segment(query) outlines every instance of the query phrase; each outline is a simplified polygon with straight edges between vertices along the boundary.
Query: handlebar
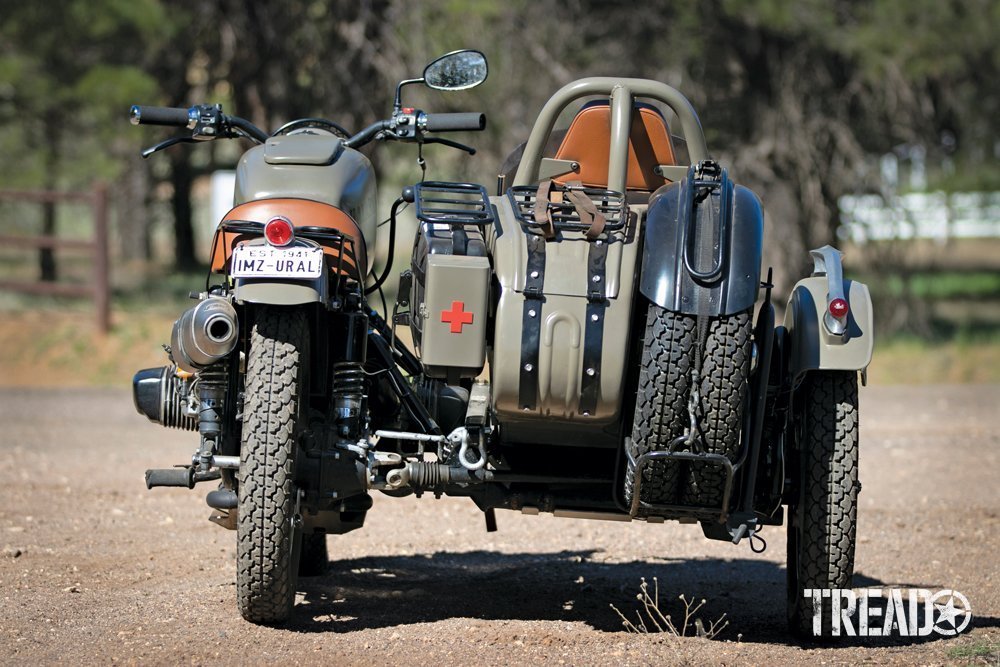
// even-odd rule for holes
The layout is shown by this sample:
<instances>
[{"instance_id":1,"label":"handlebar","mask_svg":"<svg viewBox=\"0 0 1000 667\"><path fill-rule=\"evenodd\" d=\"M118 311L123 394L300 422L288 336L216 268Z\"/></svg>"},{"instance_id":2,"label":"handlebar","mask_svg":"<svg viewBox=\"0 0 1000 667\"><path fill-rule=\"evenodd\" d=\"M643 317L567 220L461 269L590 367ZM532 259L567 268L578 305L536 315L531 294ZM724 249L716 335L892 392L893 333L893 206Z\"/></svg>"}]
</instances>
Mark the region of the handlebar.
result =
<instances>
[{"instance_id":1,"label":"handlebar","mask_svg":"<svg viewBox=\"0 0 1000 667\"><path fill-rule=\"evenodd\" d=\"M480 131L486 128L486 118L485 113L467 112L465 113L430 113L423 116L423 129L427 131Z\"/></svg>"},{"instance_id":2,"label":"handlebar","mask_svg":"<svg viewBox=\"0 0 1000 667\"><path fill-rule=\"evenodd\" d=\"M197 121L197 116L191 114L189 109L181 108L133 105L130 111L130 122L134 125L147 125L170 126L193 128Z\"/></svg>"},{"instance_id":3,"label":"handlebar","mask_svg":"<svg viewBox=\"0 0 1000 667\"><path fill-rule=\"evenodd\" d=\"M144 157L177 143L243 136L262 144L270 137L267 133L244 119L222 113L221 105L197 105L189 109L165 107L134 105L130 111L130 122L135 125L150 125L182 127L192 131L190 137L173 137L143 152ZM345 147L358 148L377 138L389 138L405 141L424 141L428 143L440 143L474 154L474 149L442 139L431 140L422 138L422 132L469 131L482 131L486 125L486 114L476 112L456 113L428 113L407 108L403 113L395 113L392 119L376 122L342 142Z\"/></svg>"},{"instance_id":4,"label":"handlebar","mask_svg":"<svg viewBox=\"0 0 1000 667\"><path fill-rule=\"evenodd\" d=\"M367 143L380 132L391 127L391 121L382 120L370 125L343 142L344 146L350 148L357 148Z\"/></svg>"}]
</instances>

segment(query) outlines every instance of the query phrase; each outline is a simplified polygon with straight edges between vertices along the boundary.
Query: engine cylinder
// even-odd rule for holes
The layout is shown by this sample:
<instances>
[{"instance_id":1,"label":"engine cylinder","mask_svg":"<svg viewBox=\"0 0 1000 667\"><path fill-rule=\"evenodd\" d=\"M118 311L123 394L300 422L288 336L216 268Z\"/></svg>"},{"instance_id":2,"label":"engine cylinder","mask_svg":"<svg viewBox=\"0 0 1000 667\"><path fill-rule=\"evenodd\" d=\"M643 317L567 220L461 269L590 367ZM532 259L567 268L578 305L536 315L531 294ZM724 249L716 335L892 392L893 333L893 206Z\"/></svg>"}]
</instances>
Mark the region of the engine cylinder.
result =
<instances>
[{"instance_id":1,"label":"engine cylinder","mask_svg":"<svg viewBox=\"0 0 1000 667\"><path fill-rule=\"evenodd\" d=\"M193 373L212 365L230 354L236 346L239 337L238 322L235 310L227 299L212 296L202 301L194 307L184 312L174 325L171 338L171 350L174 362L182 369Z\"/></svg>"},{"instance_id":2,"label":"engine cylinder","mask_svg":"<svg viewBox=\"0 0 1000 667\"><path fill-rule=\"evenodd\" d=\"M145 415L149 420L167 427L191 431L197 430L197 419L186 412L187 383L176 375L174 366L166 366L141 370L133 377L133 398L138 413Z\"/></svg>"}]
</instances>

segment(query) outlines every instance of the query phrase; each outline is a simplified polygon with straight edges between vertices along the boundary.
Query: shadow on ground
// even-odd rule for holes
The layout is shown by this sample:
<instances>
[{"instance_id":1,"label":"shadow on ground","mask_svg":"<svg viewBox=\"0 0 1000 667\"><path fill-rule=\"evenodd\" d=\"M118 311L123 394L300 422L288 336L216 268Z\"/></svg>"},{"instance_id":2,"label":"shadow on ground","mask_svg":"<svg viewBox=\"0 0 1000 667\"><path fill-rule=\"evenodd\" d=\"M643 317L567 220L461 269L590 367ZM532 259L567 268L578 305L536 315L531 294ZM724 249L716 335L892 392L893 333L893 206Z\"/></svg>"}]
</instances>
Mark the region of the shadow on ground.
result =
<instances>
[{"instance_id":1,"label":"shadow on ground","mask_svg":"<svg viewBox=\"0 0 1000 667\"><path fill-rule=\"evenodd\" d=\"M706 625L724 613L731 624L719 638L766 643L797 644L787 633L785 615L785 568L775 563L748 559L717 559L638 561L622 563L603 563L600 552L588 550L546 553L442 552L427 555L370 557L332 562L323 577L300 579L299 590L303 597L286 629L301 632L351 632L364 629L426 623L455 618L581 622L601 632L620 632L623 624L610 605L633 617L640 606L636 596L643 576L651 585L657 577L662 610L676 619L684 616L679 594L707 601L700 614ZM900 646L942 639L937 634L929 637L844 638L838 646ZM855 578L855 587L942 588L935 583L886 583L859 573ZM974 617L970 627L1000 627L997 618Z\"/></svg>"}]
</instances>

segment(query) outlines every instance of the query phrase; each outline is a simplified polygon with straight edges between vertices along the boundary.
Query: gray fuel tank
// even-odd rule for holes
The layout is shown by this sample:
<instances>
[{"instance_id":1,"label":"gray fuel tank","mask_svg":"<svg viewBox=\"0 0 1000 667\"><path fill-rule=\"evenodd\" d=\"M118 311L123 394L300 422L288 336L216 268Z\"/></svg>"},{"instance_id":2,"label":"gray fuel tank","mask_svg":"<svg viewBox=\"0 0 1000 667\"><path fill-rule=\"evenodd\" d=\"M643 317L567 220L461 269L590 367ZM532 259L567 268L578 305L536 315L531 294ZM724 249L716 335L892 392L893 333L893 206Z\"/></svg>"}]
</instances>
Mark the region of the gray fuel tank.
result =
<instances>
[{"instance_id":1,"label":"gray fuel tank","mask_svg":"<svg viewBox=\"0 0 1000 667\"><path fill-rule=\"evenodd\" d=\"M265 144L253 148L245 153L238 164L234 197L234 206L255 200L277 198L296 198L313 200L336 206L349 214L360 225L367 248L374 248L377 225L377 196L375 173L368 158L356 150L344 147L339 138L326 134L301 133L269 138Z\"/></svg>"}]
</instances>

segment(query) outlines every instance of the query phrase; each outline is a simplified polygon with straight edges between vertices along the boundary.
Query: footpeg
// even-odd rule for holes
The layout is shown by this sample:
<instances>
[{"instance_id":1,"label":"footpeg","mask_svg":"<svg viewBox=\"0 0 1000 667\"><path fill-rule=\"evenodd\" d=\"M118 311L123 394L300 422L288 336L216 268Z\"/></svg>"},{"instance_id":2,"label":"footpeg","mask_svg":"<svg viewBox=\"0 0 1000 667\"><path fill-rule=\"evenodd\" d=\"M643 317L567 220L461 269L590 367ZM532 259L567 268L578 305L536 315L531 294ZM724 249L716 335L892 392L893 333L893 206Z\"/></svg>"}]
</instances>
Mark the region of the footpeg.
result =
<instances>
[{"instance_id":1,"label":"footpeg","mask_svg":"<svg viewBox=\"0 0 1000 667\"><path fill-rule=\"evenodd\" d=\"M189 467L181 467L183 468L159 469L150 469L146 471L145 476L146 485L149 490L155 487L180 487L192 489L195 483L193 469Z\"/></svg>"}]
</instances>

